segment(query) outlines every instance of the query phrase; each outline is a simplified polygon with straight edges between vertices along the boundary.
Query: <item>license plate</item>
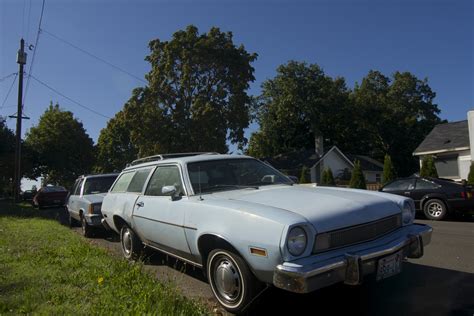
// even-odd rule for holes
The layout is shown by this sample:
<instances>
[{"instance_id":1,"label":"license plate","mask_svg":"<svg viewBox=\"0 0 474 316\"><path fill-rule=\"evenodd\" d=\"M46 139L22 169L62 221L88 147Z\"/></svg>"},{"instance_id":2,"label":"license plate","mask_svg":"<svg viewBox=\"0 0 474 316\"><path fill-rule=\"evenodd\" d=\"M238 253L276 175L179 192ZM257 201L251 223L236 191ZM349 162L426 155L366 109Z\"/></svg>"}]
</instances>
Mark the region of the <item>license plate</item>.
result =
<instances>
[{"instance_id":1,"label":"license plate","mask_svg":"<svg viewBox=\"0 0 474 316\"><path fill-rule=\"evenodd\" d=\"M376 278L378 282L379 281L397 274L401 272L401 268L403 256L402 251L400 251L394 254L383 258L378 261L377 274Z\"/></svg>"}]
</instances>

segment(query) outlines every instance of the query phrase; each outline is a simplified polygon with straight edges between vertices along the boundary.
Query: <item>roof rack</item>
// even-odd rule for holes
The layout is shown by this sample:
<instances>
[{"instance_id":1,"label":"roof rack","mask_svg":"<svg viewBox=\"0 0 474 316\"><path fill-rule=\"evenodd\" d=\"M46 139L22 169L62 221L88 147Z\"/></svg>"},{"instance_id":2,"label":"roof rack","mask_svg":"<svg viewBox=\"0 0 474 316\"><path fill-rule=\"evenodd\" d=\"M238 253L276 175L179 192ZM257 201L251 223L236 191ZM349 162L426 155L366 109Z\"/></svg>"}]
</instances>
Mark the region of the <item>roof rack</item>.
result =
<instances>
[{"instance_id":1,"label":"roof rack","mask_svg":"<svg viewBox=\"0 0 474 316\"><path fill-rule=\"evenodd\" d=\"M220 153L214 152L193 152L189 153L179 153L159 154L137 159L128 164L127 163L127 167L148 162L163 160L173 158L187 157L191 156L204 155L217 155Z\"/></svg>"}]
</instances>

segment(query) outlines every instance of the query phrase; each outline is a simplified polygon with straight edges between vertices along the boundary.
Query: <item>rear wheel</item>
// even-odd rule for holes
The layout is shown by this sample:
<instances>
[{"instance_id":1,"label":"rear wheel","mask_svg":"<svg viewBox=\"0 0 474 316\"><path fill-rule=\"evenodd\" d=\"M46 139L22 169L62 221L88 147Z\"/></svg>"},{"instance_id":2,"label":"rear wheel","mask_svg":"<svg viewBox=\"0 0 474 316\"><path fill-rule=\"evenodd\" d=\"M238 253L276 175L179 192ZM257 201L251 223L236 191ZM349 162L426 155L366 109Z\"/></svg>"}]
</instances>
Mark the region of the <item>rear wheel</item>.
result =
<instances>
[{"instance_id":1,"label":"rear wheel","mask_svg":"<svg viewBox=\"0 0 474 316\"><path fill-rule=\"evenodd\" d=\"M216 249L209 254L207 262L207 274L211 288L215 297L226 310L233 313L239 313L245 310L258 292L260 284L254 276L243 259L238 255L230 251L221 249Z\"/></svg>"},{"instance_id":2,"label":"rear wheel","mask_svg":"<svg viewBox=\"0 0 474 316\"><path fill-rule=\"evenodd\" d=\"M441 220L445 218L447 214L447 208L445 204L442 200L436 199L432 199L427 201L424 205L424 213L427 218L431 220Z\"/></svg>"},{"instance_id":3,"label":"rear wheel","mask_svg":"<svg viewBox=\"0 0 474 316\"><path fill-rule=\"evenodd\" d=\"M122 248L122 252L125 258L129 260L138 260L142 253L143 245L139 238L131 228L125 225L121 229L120 235L120 239Z\"/></svg>"}]
</instances>

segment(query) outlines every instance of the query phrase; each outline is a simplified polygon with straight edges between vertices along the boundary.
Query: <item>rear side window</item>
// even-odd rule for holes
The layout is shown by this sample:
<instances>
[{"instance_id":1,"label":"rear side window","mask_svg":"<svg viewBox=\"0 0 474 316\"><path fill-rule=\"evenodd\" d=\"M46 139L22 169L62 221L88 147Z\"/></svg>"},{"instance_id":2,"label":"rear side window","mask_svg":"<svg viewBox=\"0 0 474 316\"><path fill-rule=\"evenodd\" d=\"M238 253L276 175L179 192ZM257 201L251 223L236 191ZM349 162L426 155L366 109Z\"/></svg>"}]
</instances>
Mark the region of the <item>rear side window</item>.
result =
<instances>
[{"instance_id":1,"label":"rear side window","mask_svg":"<svg viewBox=\"0 0 474 316\"><path fill-rule=\"evenodd\" d=\"M111 192L126 192L129 185L132 179L135 174L135 172L129 172L127 173L123 173L118 179L112 189Z\"/></svg>"},{"instance_id":2,"label":"rear side window","mask_svg":"<svg viewBox=\"0 0 474 316\"><path fill-rule=\"evenodd\" d=\"M435 189L439 187L437 185L433 183L422 179L418 179L416 183L416 189L423 190L431 189Z\"/></svg>"},{"instance_id":3,"label":"rear side window","mask_svg":"<svg viewBox=\"0 0 474 316\"><path fill-rule=\"evenodd\" d=\"M397 180L387 185L383 188L383 191L392 191L409 190L413 190L414 188L414 179L404 179L400 180Z\"/></svg>"},{"instance_id":4,"label":"rear side window","mask_svg":"<svg viewBox=\"0 0 474 316\"><path fill-rule=\"evenodd\" d=\"M138 193L142 192L143 187L146 181L151 170L151 168L147 168L149 169L141 169L135 172L135 173L127 189L127 192L131 192Z\"/></svg>"}]
</instances>

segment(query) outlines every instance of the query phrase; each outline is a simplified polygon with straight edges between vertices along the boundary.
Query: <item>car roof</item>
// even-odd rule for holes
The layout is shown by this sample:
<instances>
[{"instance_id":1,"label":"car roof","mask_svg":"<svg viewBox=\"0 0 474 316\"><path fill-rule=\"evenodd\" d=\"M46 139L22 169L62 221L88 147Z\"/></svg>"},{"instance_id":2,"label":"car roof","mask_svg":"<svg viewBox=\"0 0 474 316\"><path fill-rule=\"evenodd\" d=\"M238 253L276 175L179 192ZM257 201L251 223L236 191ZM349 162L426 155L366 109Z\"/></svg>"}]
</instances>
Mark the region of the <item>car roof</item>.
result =
<instances>
[{"instance_id":1,"label":"car roof","mask_svg":"<svg viewBox=\"0 0 474 316\"><path fill-rule=\"evenodd\" d=\"M126 171L149 166L154 166L159 164L174 163L184 163L184 164L201 161L207 161L227 159L255 159L252 157L244 155L228 154L223 154L205 153L203 154L199 154L191 156L177 157L166 158L161 160L150 161L129 166L123 170Z\"/></svg>"}]
</instances>

